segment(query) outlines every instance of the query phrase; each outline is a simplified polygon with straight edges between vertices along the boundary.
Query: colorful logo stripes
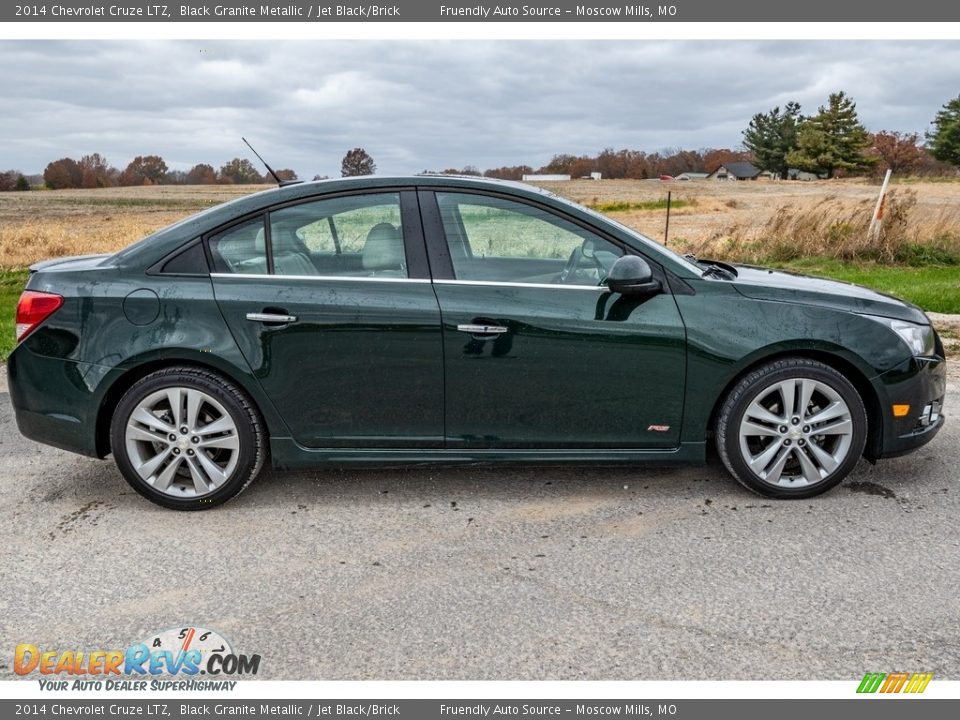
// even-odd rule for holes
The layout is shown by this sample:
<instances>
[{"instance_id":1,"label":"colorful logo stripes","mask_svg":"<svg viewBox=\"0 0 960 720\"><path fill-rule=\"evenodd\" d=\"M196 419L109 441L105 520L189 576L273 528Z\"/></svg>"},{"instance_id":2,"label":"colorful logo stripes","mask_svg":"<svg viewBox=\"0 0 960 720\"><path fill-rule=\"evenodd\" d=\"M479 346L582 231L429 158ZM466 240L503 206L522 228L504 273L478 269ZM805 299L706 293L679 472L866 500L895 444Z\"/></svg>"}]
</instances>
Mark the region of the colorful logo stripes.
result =
<instances>
[{"instance_id":1,"label":"colorful logo stripes","mask_svg":"<svg viewBox=\"0 0 960 720\"><path fill-rule=\"evenodd\" d=\"M861 693L923 693L932 678L932 673L911 673L901 672L888 674L880 673L866 673L856 692Z\"/></svg>"}]
</instances>

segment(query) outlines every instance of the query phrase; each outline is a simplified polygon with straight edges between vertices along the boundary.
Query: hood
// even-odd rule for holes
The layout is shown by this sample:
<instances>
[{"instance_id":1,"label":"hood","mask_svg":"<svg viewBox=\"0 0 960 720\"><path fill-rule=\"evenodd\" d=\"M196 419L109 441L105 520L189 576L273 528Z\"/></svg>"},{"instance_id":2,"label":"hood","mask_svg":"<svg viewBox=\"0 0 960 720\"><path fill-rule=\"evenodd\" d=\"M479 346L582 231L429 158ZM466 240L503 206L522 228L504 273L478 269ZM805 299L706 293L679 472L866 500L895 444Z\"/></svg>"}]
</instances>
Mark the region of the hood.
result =
<instances>
[{"instance_id":1,"label":"hood","mask_svg":"<svg viewBox=\"0 0 960 720\"><path fill-rule=\"evenodd\" d=\"M732 283L736 290L746 297L758 299L820 306L850 312L875 315L929 325L929 321L920 308L897 298L859 285L785 271L752 266L736 265L737 277Z\"/></svg>"}]
</instances>

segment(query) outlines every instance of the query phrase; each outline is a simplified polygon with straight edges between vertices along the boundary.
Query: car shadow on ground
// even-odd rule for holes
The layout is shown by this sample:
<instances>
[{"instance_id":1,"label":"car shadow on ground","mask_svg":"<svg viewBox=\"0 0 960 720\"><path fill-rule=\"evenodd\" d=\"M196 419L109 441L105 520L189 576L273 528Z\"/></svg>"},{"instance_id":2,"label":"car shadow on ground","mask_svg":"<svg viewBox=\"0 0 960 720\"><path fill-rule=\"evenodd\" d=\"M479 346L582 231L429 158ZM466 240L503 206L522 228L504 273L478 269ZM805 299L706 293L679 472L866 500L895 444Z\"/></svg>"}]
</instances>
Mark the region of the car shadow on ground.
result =
<instances>
[{"instance_id":1,"label":"car shadow on ground","mask_svg":"<svg viewBox=\"0 0 960 720\"><path fill-rule=\"evenodd\" d=\"M515 502L555 501L617 503L682 502L771 503L788 505L792 502L761 498L737 484L717 461L704 466L611 466L449 465L333 468L307 471L280 471L265 469L247 491L214 512L284 509L305 505L361 508L371 503L428 504L488 503L492 505ZM97 506L108 504L115 510L126 508L170 512L152 505L129 487L110 460L94 461L56 452L64 458L43 473L43 482L32 485L30 494L35 501L50 502L67 499ZM897 500L912 493L941 490L926 466L937 461L921 455L912 459L893 459L874 466L862 461L842 486L810 502L829 502L852 494Z\"/></svg>"}]
</instances>

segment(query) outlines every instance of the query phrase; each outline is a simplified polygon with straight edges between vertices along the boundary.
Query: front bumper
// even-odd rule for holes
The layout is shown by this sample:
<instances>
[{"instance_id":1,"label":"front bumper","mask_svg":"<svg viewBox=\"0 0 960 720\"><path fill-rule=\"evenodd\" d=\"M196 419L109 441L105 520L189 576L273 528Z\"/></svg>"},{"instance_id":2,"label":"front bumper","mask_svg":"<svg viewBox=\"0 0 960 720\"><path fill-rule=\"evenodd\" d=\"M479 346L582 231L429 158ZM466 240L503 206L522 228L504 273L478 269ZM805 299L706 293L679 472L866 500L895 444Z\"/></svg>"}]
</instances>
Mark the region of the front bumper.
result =
<instances>
[{"instance_id":1,"label":"front bumper","mask_svg":"<svg viewBox=\"0 0 960 720\"><path fill-rule=\"evenodd\" d=\"M944 422L943 407L946 390L946 359L941 355L929 357L915 357L878 377L878 391L883 419L882 441L876 456L880 458L895 457L909 453L931 441L939 431ZM909 411L901 417L895 417L892 410L894 405L909 405ZM938 349L942 347L938 341Z\"/></svg>"}]
</instances>

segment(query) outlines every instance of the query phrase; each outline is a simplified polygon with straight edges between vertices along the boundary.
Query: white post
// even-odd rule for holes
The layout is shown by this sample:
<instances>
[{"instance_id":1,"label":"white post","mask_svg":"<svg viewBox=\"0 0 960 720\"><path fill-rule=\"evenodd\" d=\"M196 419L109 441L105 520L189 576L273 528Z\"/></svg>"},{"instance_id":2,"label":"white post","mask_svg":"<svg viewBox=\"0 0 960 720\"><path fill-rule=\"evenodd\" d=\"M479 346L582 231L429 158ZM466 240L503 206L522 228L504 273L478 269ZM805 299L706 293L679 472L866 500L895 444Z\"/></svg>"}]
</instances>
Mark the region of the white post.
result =
<instances>
[{"instance_id":1,"label":"white post","mask_svg":"<svg viewBox=\"0 0 960 720\"><path fill-rule=\"evenodd\" d=\"M875 240L878 235L882 225L883 210L885 197L892 172L889 168L886 172L868 231L868 239Z\"/></svg>"}]
</instances>

